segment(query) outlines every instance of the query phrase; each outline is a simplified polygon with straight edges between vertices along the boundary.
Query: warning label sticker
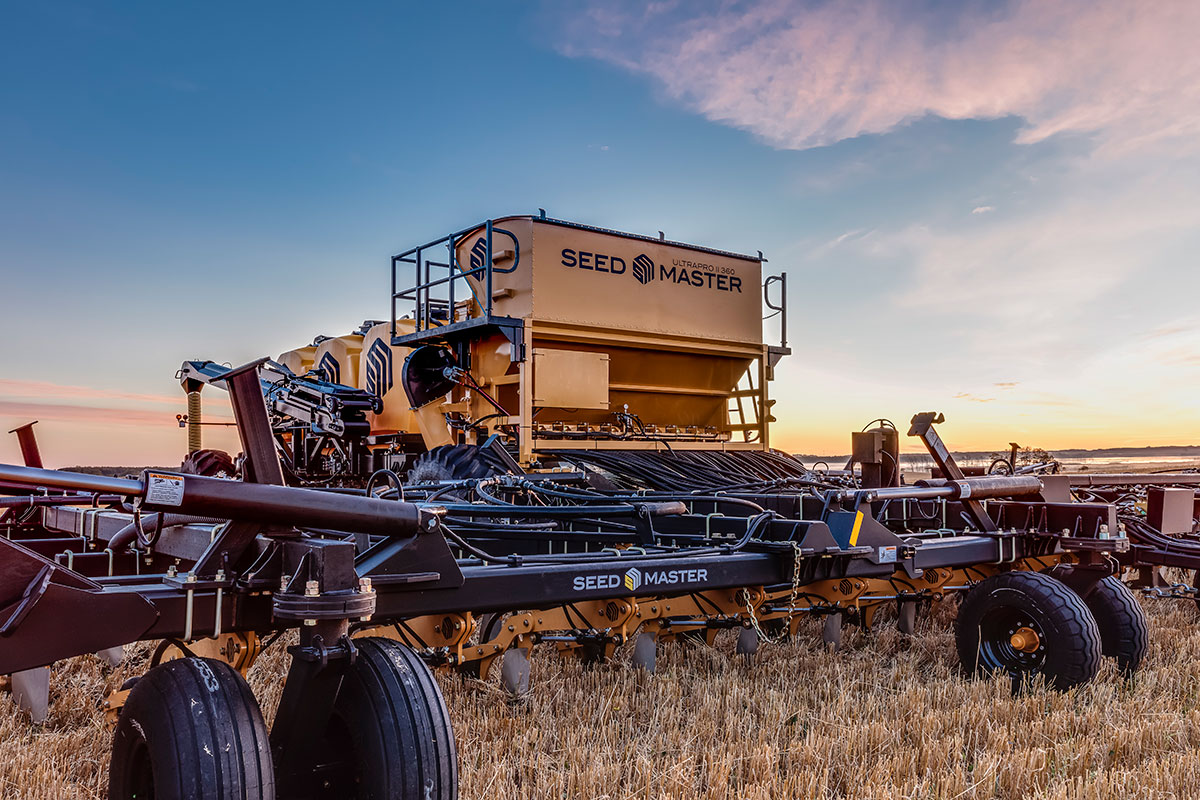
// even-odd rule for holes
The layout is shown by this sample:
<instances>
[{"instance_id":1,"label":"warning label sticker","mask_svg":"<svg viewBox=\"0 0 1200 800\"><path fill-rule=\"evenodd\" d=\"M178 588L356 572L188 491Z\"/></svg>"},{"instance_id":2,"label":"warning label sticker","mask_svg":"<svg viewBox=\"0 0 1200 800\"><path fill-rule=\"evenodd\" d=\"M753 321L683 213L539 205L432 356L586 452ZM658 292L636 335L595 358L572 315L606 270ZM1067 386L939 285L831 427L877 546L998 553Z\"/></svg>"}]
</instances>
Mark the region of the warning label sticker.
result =
<instances>
[{"instance_id":1,"label":"warning label sticker","mask_svg":"<svg viewBox=\"0 0 1200 800\"><path fill-rule=\"evenodd\" d=\"M183 486L184 480L182 476L149 472L146 501L153 504L178 506L182 504L183 494Z\"/></svg>"},{"instance_id":2,"label":"warning label sticker","mask_svg":"<svg viewBox=\"0 0 1200 800\"><path fill-rule=\"evenodd\" d=\"M898 548L895 546L881 546L878 548L879 556L879 563L895 563L897 560L897 554Z\"/></svg>"}]
</instances>

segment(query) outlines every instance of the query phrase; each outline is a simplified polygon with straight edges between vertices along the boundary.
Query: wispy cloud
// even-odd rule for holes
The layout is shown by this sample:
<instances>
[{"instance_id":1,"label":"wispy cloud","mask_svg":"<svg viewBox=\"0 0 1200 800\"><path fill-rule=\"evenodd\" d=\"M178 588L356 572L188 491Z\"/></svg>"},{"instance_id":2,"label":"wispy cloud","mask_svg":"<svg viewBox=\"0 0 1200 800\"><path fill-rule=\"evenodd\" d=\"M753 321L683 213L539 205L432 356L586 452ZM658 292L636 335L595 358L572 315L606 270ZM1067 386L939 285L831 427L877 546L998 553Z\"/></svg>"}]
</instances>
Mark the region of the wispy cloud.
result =
<instances>
[{"instance_id":1,"label":"wispy cloud","mask_svg":"<svg viewBox=\"0 0 1200 800\"><path fill-rule=\"evenodd\" d=\"M971 213L976 215L989 213L995 211L995 207L990 205L985 205L983 206L978 206L972 209Z\"/></svg>"},{"instance_id":2,"label":"wispy cloud","mask_svg":"<svg viewBox=\"0 0 1200 800\"><path fill-rule=\"evenodd\" d=\"M183 400L183 394L171 395L160 395L124 392L83 386L59 384L51 382L0 378L0 397L41 398L53 399L68 398L80 400L121 400L165 404L180 404Z\"/></svg>"},{"instance_id":3,"label":"wispy cloud","mask_svg":"<svg viewBox=\"0 0 1200 800\"><path fill-rule=\"evenodd\" d=\"M160 426L165 430L177 424L174 415L166 410L135 409L71 404L57 404L0 400L0 418L10 418L21 424L32 420L70 422L84 422L97 426ZM233 420L206 415L205 420L211 422L224 422Z\"/></svg>"},{"instance_id":4,"label":"wispy cloud","mask_svg":"<svg viewBox=\"0 0 1200 800\"><path fill-rule=\"evenodd\" d=\"M983 403L993 402L996 399L992 397L983 396L967 392L960 392L952 396L956 399L964 400L972 402Z\"/></svg>"},{"instance_id":5,"label":"wispy cloud","mask_svg":"<svg viewBox=\"0 0 1200 800\"><path fill-rule=\"evenodd\" d=\"M668 94L714 120L751 131L777 147L801 149L890 130L928 114L951 119L992 119L1016 115L1027 122L1018 140L1033 143L1062 132L1093 134L1111 148L1124 149L1167 138L1192 149L1200 140L1200 51L1194 40L1200 25L1200 4L1190 0L1072 0L958 4L836 0L816 5L796 0L636 4L599 5L567 22L562 52L600 58L655 77Z\"/></svg>"}]
</instances>

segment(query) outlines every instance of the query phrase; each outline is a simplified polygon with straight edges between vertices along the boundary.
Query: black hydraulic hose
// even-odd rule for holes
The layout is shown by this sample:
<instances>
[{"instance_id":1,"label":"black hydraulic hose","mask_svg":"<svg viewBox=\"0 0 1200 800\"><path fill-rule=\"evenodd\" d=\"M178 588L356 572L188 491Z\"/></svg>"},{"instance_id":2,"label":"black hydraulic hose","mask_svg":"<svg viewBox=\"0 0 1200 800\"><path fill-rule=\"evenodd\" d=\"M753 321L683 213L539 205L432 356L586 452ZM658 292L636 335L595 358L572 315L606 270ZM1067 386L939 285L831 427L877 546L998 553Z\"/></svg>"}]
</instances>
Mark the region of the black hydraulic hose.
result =
<instances>
[{"instance_id":1,"label":"black hydraulic hose","mask_svg":"<svg viewBox=\"0 0 1200 800\"><path fill-rule=\"evenodd\" d=\"M1127 531L1132 534L1132 538L1141 543L1150 544L1168 550L1179 552L1200 553L1200 543L1190 541L1170 536L1157 530L1140 518L1121 515L1118 519L1126 525Z\"/></svg>"},{"instance_id":2,"label":"black hydraulic hose","mask_svg":"<svg viewBox=\"0 0 1200 800\"><path fill-rule=\"evenodd\" d=\"M438 507L443 508L451 515L462 515L470 517L494 517L513 518L526 517L559 518L569 519L599 515L610 515L625 518L640 513L635 505L589 506L528 506L498 503L439 503ZM642 504L652 516L686 514L686 508L673 508L674 504L649 501Z\"/></svg>"},{"instance_id":3,"label":"black hydraulic hose","mask_svg":"<svg viewBox=\"0 0 1200 800\"><path fill-rule=\"evenodd\" d=\"M487 552L472 544L448 527L442 524L441 529L444 536L453 542L464 551L487 563L512 563L515 558L524 564L549 564L567 561L606 561L622 557L619 552L595 553L568 553L538 556L522 555L498 556ZM697 548L684 548L676 550L646 553L645 557L660 559L670 559L703 555L726 554L740 551L751 541L755 534L775 517L774 512L767 512L756 517L747 526L746 532L735 542L727 545ZM672 538L668 533L664 538Z\"/></svg>"},{"instance_id":4,"label":"black hydraulic hose","mask_svg":"<svg viewBox=\"0 0 1200 800\"><path fill-rule=\"evenodd\" d=\"M443 504L448 513L465 513L470 516L508 516L512 515L550 517L574 517L586 515L601 515L628 516L646 512L654 516L686 513L686 508L673 508L674 503L643 499L642 502L618 505L554 506L527 506L512 504L487 492L483 487L490 481L479 481L475 486L475 493L487 504ZM498 510L509 514L497 514Z\"/></svg>"},{"instance_id":5,"label":"black hydraulic hose","mask_svg":"<svg viewBox=\"0 0 1200 800\"><path fill-rule=\"evenodd\" d=\"M537 494L565 499L579 500L583 502L600 501L611 501L611 496L593 492L572 491L560 489L552 489L547 486L528 481L523 481L516 485Z\"/></svg>"},{"instance_id":6,"label":"black hydraulic hose","mask_svg":"<svg viewBox=\"0 0 1200 800\"><path fill-rule=\"evenodd\" d=\"M670 493L650 493L639 497L656 500L672 500L686 503L690 503L699 501L735 505L750 509L757 513L761 513L765 511L764 507L747 499L719 494L707 495Z\"/></svg>"}]
</instances>

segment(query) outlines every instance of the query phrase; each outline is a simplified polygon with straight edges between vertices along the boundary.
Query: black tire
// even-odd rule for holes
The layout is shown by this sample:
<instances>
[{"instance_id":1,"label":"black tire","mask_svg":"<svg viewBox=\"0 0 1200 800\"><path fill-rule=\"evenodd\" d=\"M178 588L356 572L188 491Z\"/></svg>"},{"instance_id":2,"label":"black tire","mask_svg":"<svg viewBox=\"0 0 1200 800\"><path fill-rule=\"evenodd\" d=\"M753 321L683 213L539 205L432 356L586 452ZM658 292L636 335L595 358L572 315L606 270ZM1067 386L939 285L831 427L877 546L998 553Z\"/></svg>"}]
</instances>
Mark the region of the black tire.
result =
<instances>
[{"instance_id":1,"label":"black tire","mask_svg":"<svg viewBox=\"0 0 1200 800\"><path fill-rule=\"evenodd\" d=\"M234 461L227 452L214 449L201 449L188 454L182 462L180 472L203 476L237 478L237 472Z\"/></svg>"},{"instance_id":2,"label":"black tire","mask_svg":"<svg viewBox=\"0 0 1200 800\"><path fill-rule=\"evenodd\" d=\"M1120 670L1127 675L1136 671L1148 650L1148 623L1143 610L1130 589L1117 576L1109 576L1100 581L1084 601L1096 621L1101 641L1102 655L1115 659Z\"/></svg>"},{"instance_id":3,"label":"black tire","mask_svg":"<svg viewBox=\"0 0 1200 800\"><path fill-rule=\"evenodd\" d=\"M109 800L274 800L276 795L269 737L257 702L243 677L226 663L209 659L183 658L156 666L134 683L120 715L114 736L109 785Z\"/></svg>"},{"instance_id":4,"label":"black tire","mask_svg":"<svg viewBox=\"0 0 1200 800\"><path fill-rule=\"evenodd\" d=\"M354 640L359 652L354 664L348 667L335 704L333 715L317 752L324 754L314 777L318 798L325 800L373 799L386 800L451 800L457 797L458 781L455 743L445 703L430 670L410 648L390 639L370 637Z\"/></svg>"},{"instance_id":5,"label":"black tire","mask_svg":"<svg viewBox=\"0 0 1200 800\"><path fill-rule=\"evenodd\" d=\"M1089 682L1097 673L1101 657L1100 634L1095 620L1082 599L1065 584L1046 574L1017 571L998 574L983 580L967 593L955 622L955 639L961 665L967 674L984 675L999 671L1012 677L1015 690L1033 676L1042 675L1055 689L1064 690ZM1034 649L1020 649L1014 642L1018 634L1027 641L1023 644Z\"/></svg>"},{"instance_id":6,"label":"black tire","mask_svg":"<svg viewBox=\"0 0 1200 800\"><path fill-rule=\"evenodd\" d=\"M489 477L507 472L499 457L485 449L474 445L443 445L428 451L418 458L409 472L408 481L412 484L430 484L442 481L462 480Z\"/></svg>"}]
</instances>

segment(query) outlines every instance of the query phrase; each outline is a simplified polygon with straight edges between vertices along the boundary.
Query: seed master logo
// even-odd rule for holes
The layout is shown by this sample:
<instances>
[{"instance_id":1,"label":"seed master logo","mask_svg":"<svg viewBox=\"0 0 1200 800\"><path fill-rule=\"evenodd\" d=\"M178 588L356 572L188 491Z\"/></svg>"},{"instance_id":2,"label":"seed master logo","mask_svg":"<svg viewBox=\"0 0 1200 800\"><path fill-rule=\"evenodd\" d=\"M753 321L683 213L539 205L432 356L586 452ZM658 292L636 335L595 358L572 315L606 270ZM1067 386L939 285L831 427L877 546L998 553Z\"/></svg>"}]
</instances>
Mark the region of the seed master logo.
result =
<instances>
[{"instance_id":1,"label":"seed master logo","mask_svg":"<svg viewBox=\"0 0 1200 800\"><path fill-rule=\"evenodd\" d=\"M478 269L484 266L486 261L487 249L487 245L484 238L479 238L471 248L469 261L471 269Z\"/></svg>"},{"instance_id":2,"label":"seed master logo","mask_svg":"<svg viewBox=\"0 0 1200 800\"><path fill-rule=\"evenodd\" d=\"M675 586L687 584L705 584L708 580L708 570L703 568L697 569L678 569L651 571L642 571L636 567L628 569L624 574L596 574L574 577L572 583L573 591L581 591L623 589L629 592L634 592L642 588Z\"/></svg>"},{"instance_id":3,"label":"seed master logo","mask_svg":"<svg viewBox=\"0 0 1200 800\"><path fill-rule=\"evenodd\" d=\"M319 362L317 371L323 373L327 381L336 384L340 383L340 365L330 352L325 352Z\"/></svg>"},{"instance_id":4,"label":"seed master logo","mask_svg":"<svg viewBox=\"0 0 1200 800\"><path fill-rule=\"evenodd\" d=\"M643 285L648 283L655 278L656 263L647 255L641 254L634 259L632 269L634 277Z\"/></svg>"},{"instance_id":5,"label":"seed master logo","mask_svg":"<svg viewBox=\"0 0 1200 800\"><path fill-rule=\"evenodd\" d=\"M646 253L639 254L629 265L622 257L617 255L564 248L561 252L561 264L565 267L617 276L630 272L643 287L654 281L667 284L742 294L742 279L731 266L705 262L696 262L683 257L673 257L670 265L657 263ZM471 259L474 267L476 255L473 249Z\"/></svg>"},{"instance_id":6,"label":"seed master logo","mask_svg":"<svg viewBox=\"0 0 1200 800\"><path fill-rule=\"evenodd\" d=\"M393 360L391 348L386 345L382 339L376 339L367 352L366 365L366 387L368 392L382 398L393 386Z\"/></svg>"},{"instance_id":7,"label":"seed master logo","mask_svg":"<svg viewBox=\"0 0 1200 800\"><path fill-rule=\"evenodd\" d=\"M641 586L642 580L642 573L636 568L631 568L624 574L624 585L627 590L631 591L635 591Z\"/></svg>"}]
</instances>

